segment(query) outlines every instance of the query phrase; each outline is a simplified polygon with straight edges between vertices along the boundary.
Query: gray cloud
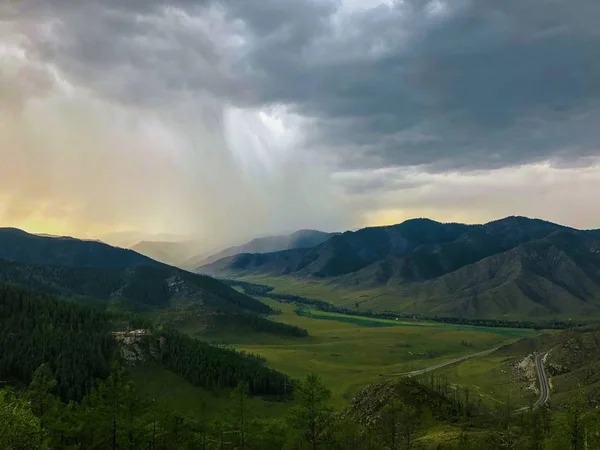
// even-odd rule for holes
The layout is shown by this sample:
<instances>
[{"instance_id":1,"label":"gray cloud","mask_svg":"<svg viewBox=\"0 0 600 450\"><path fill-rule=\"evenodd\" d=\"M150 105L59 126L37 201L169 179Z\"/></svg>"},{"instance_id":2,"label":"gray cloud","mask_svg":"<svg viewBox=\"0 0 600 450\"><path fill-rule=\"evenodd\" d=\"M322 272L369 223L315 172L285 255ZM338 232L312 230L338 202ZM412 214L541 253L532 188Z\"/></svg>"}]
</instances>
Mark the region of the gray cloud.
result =
<instances>
[{"instance_id":1,"label":"gray cloud","mask_svg":"<svg viewBox=\"0 0 600 450\"><path fill-rule=\"evenodd\" d=\"M246 24L234 19L217 3L165 2L124 3L111 1L47 2L26 0L13 6L10 14L0 16L0 59L12 70L0 70L0 153L3 163L0 169L0 216L1 222L34 230L95 236L124 231L167 232L195 237L211 247L298 226L336 228L349 217L342 207L336 209L337 189L328 183L328 173L308 157L299 158L286 147L302 144L286 126L291 119L282 108L283 126L257 109L235 107L251 105L253 92L233 70Z\"/></svg>"},{"instance_id":2,"label":"gray cloud","mask_svg":"<svg viewBox=\"0 0 600 450\"><path fill-rule=\"evenodd\" d=\"M378 7L364 0L296 0L127 0L21 0L10 5L0 4L0 58L9 50L15 69L0 71L0 129L11 130L0 137L2 157L13 158L39 182L12 177L6 164L0 193L13 199L5 210L13 217L28 217L36 207L87 226L91 221L139 226L150 222L158 232L177 224L177 233L202 233L215 239L297 227L354 227L363 211L405 206L415 209L418 201L442 209L453 202L446 196L453 188L461 195L456 204L465 209L478 177L454 184L427 175L497 169L549 161L556 168L590 167L600 155L600 4L595 0L526 0L382 1ZM82 148L96 156L81 157ZM94 172L91 161L105 168Z\"/></svg>"},{"instance_id":3,"label":"gray cloud","mask_svg":"<svg viewBox=\"0 0 600 450\"><path fill-rule=\"evenodd\" d=\"M595 126L600 115L600 3L593 0L557 0L548 4L542 0L472 1L400 1L346 13L338 2L327 0L302 0L284 4L276 0L170 1L84 1L75 5L65 0L50 2L26 0L20 10L22 17L45 17L49 22L46 32L28 31L42 59L54 63L79 82L102 94L139 107L192 102L208 97L239 106L285 104L314 121L307 138L309 146L345 169L424 165L430 170L493 168L550 160L562 165L599 154L600 128Z\"/></svg>"},{"instance_id":4,"label":"gray cloud","mask_svg":"<svg viewBox=\"0 0 600 450\"><path fill-rule=\"evenodd\" d=\"M231 56L235 48L235 24L227 23L221 11L208 3L147 1L143 2L83 1L76 4L59 0L55 2L26 1L21 12L23 17L22 22L30 21L30 25L21 27L38 59L58 66L73 82L87 87L104 96L137 106L162 107L187 101L197 95L220 98L243 97L243 91L233 78L229 69ZM84 20L91 17L95 20Z\"/></svg>"},{"instance_id":5,"label":"gray cloud","mask_svg":"<svg viewBox=\"0 0 600 450\"><path fill-rule=\"evenodd\" d=\"M570 160L599 154L600 131L594 124L600 112L600 35L597 25L600 15L600 3L589 0L547 2L531 0L447 2L434 13L431 2L397 2L391 7L382 6L347 18L344 27L319 35L291 50L288 41L267 37L268 45L256 45L250 58L262 72L254 79L265 102L294 103L301 113L320 119L311 145L333 147L346 167L385 167L391 165L428 165L430 170L493 168L558 158Z\"/></svg>"}]
</instances>

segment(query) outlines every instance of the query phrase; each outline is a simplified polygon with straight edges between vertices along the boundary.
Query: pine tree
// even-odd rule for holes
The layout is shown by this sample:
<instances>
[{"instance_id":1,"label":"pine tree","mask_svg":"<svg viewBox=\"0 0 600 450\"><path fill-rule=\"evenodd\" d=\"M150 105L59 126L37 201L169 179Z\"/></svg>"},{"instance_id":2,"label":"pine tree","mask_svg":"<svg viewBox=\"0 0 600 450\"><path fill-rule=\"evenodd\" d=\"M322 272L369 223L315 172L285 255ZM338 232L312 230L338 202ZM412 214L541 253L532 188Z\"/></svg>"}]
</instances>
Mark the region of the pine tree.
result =
<instances>
[{"instance_id":1,"label":"pine tree","mask_svg":"<svg viewBox=\"0 0 600 450\"><path fill-rule=\"evenodd\" d=\"M234 390L232 391L231 398L234 404L234 411L236 426L239 430L240 436L240 445L242 450L246 449L246 436L245 432L246 428L247 404L248 394L248 387L246 383L240 382Z\"/></svg>"},{"instance_id":2,"label":"pine tree","mask_svg":"<svg viewBox=\"0 0 600 450\"><path fill-rule=\"evenodd\" d=\"M43 429L46 424L46 418L57 406L58 400L53 393L57 385L57 383L53 376L51 371L47 365L43 364L34 372L32 380L29 386L28 397L31 403L32 409L34 413L40 420L40 425Z\"/></svg>"},{"instance_id":3,"label":"pine tree","mask_svg":"<svg viewBox=\"0 0 600 450\"><path fill-rule=\"evenodd\" d=\"M12 391L8 389L4 389L0 391L0 448L4 448L14 450L45 450L49 449L47 435L41 426L40 421L32 412L29 403L22 399L17 398Z\"/></svg>"},{"instance_id":4,"label":"pine tree","mask_svg":"<svg viewBox=\"0 0 600 450\"><path fill-rule=\"evenodd\" d=\"M291 413L290 421L293 427L300 431L304 439L308 442L311 449L315 450L329 441L332 433L333 415L333 411L327 404L331 396L331 391L324 386L318 376L314 374L310 374L296 387L295 396L298 404Z\"/></svg>"}]
</instances>

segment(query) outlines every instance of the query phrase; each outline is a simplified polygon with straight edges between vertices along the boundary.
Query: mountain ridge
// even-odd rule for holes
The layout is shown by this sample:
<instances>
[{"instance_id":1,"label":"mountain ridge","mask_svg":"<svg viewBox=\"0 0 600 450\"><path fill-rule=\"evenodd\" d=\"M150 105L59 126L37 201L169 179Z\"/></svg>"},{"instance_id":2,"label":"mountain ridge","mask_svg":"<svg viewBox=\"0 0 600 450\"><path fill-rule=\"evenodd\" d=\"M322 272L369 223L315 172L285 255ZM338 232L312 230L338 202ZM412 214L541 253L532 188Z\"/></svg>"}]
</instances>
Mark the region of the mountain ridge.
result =
<instances>
[{"instance_id":1,"label":"mountain ridge","mask_svg":"<svg viewBox=\"0 0 600 450\"><path fill-rule=\"evenodd\" d=\"M123 268L141 265L155 265L160 263L129 249L111 246L102 242L94 240L83 240L67 236L45 236L29 233L17 228L0 228L0 258L27 263L73 267L108 267Z\"/></svg>"},{"instance_id":2,"label":"mountain ridge","mask_svg":"<svg viewBox=\"0 0 600 450\"><path fill-rule=\"evenodd\" d=\"M384 289L396 294L397 300L386 300L384 304L371 302L379 308L445 315L472 317L526 316L563 317L571 313L581 316L600 313L600 235L593 231L582 231L538 219L512 216L480 225L445 224L425 219L415 219L391 226L370 228L340 234L313 248L255 255L243 254L220 260L199 270L213 275L230 277L261 276L291 277L295 280L306 280L350 290Z\"/></svg>"},{"instance_id":3,"label":"mountain ridge","mask_svg":"<svg viewBox=\"0 0 600 450\"><path fill-rule=\"evenodd\" d=\"M229 247L218 252L198 260L198 257L192 258L186 263L186 266L196 268L216 261L223 258L243 253L267 253L291 249L310 248L320 244L328 239L338 233L330 233L317 230L303 229L290 234L267 236L255 238L245 244Z\"/></svg>"},{"instance_id":4,"label":"mountain ridge","mask_svg":"<svg viewBox=\"0 0 600 450\"><path fill-rule=\"evenodd\" d=\"M268 306L225 285L219 281L207 276L190 272L159 262L130 250L94 241L85 241L68 237L47 237L35 235L13 228L0 230L0 280L20 285L41 292L69 297L99 300L105 304L118 301L128 309L178 307L208 310L237 310L260 314L273 312Z\"/></svg>"}]
</instances>

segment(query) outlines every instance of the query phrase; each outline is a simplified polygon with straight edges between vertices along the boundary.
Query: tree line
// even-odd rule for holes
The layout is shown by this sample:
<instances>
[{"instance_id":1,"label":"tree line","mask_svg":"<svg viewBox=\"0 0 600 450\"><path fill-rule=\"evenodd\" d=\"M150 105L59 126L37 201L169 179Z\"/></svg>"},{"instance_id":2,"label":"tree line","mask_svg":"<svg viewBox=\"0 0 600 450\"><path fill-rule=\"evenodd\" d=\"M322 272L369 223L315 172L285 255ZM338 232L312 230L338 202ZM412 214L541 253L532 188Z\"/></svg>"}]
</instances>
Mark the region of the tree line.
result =
<instances>
[{"instance_id":1,"label":"tree line","mask_svg":"<svg viewBox=\"0 0 600 450\"><path fill-rule=\"evenodd\" d=\"M108 315L97 310L43 294L38 294L5 284L0 284L0 376L6 381L30 382L34 371L43 363L48 363L57 381L57 394L65 401L80 400L92 387L96 379L108 376L110 362L115 348L114 342L110 334L111 327Z\"/></svg>"},{"instance_id":2,"label":"tree line","mask_svg":"<svg viewBox=\"0 0 600 450\"><path fill-rule=\"evenodd\" d=\"M234 387L240 383L246 384L252 394L266 396L282 396L292 391L289 387L293 385L293 381L280 372L267 367L264 359L258 356L230 349L218 347L193 338L173 330L162 330L154 334L165 343L160 346L160 362L165 367L181 376L194 385L209 389L220 389L226 387Z\"/></svg>"},{"instance_id":3,"label":"tree line","mask_svg":"<svg viewBox=\"0 0 600 450\"><path fill-rule=\"evenodd\" d=\"M392 395L384 399L374 399L372 407L359 411L350 409L336 412L330 405L331 392L325 387L317 375L309 374L298 384L290 407L280 417L258 418L251 410L247 385L240 383L231 392L226 408L219 415L208 411L204 403L199 404L196 412L190 416L159 407L149 398L142 396L122 366L114 362L107 378L98 382L79 402L61 400L56 391L57 382L48 366L42 365L34 372L30 384L24 389L0 388L0 448L19 450L77 449L184 450L188 449L209 450L418 450L425 449L448 450L583 450L600 448L600 415L596 412L587 412L574 406L562 414L552 416L547 408L519 412L506 405L485 412L467 397L461 399L444 396L425 381L401 380ZM430 445L429 431L455 429L451 437Z\"/></svg>"},{"instance_id":4,"label":"tree line","mask_svg":"<svg viewBox=\"0 0 600 450\"><path fill-rule=\"evenodd\" d=\"M222 333L228 330L236 332L245 329L249 329L253 331L268 333L282 336L299 337L305 337L309 335L306 329L296 326L270 320L260 316L242 313L231 313L229 314L215 314L211 316L208 328L205 334L210 334L212 332Z\"/></svg>"}]
</instances>

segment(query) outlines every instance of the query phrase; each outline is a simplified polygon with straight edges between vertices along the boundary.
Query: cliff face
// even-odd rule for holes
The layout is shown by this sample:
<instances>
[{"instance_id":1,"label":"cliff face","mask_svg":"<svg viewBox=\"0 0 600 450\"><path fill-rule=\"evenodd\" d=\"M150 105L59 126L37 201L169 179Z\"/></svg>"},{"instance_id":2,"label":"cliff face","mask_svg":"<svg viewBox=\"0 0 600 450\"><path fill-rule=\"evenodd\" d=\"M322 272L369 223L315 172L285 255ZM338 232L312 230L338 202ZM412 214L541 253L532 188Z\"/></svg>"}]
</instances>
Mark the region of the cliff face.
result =
<instances>
[{"instance_id":1,"label":"cliff face","mask_svg":"<svg viewBox=\"0 0 600 450\"><path fill-rule=\"evenodd\" d=\"M113 336L118 345L120 356L126 363L135 364L145 362L149 360L157 360L161 350L165 345L167 340L162 336L157 338L151 335L150 331L146 329L139 329L129 331L113 332Z\"/></svg>"}]
</instances>

